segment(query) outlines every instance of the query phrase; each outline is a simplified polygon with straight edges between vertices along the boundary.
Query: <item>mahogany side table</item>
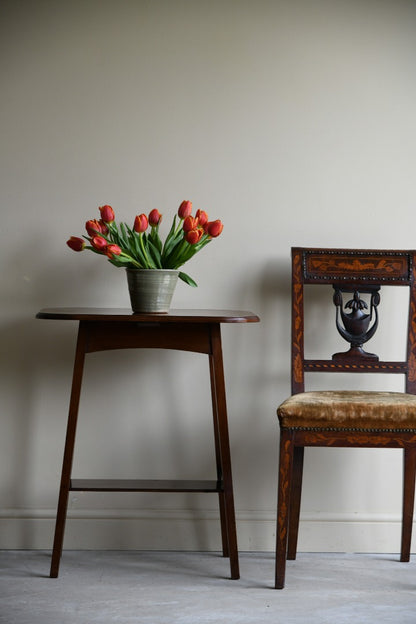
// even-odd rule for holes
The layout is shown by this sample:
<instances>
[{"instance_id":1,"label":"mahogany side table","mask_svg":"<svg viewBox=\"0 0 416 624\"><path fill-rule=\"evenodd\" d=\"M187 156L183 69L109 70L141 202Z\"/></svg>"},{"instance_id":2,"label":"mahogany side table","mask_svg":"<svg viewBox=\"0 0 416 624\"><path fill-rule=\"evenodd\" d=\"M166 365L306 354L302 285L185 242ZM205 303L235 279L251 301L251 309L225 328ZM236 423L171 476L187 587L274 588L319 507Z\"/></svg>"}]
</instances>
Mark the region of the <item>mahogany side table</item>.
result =
<instances>
[{"instance_id":1,"label":"mahogany side table","mask_svg":"<svg viewBox=\"0 0 416 624\"><path fill-rule=\"evenodd\" d=\"M220 324L225 323L238 323L259 322L259 317L251 312L220 310L172 310L165 314L134 314L128 309L86 308L51 308L41 310L35 317L41 319L71 320L79 323L61 478L50 574L53 579L58 576L63 544L69 491L132 492L195 492L218 493L223 555L230 558L231 579L239 579L239 568L227 413ZM171 349L208 354L209 360L217 480L152 480L130 479L71 479L72 467L85 354L94 352L128 348L148 348Z\"/></svg>"}]
</instances>

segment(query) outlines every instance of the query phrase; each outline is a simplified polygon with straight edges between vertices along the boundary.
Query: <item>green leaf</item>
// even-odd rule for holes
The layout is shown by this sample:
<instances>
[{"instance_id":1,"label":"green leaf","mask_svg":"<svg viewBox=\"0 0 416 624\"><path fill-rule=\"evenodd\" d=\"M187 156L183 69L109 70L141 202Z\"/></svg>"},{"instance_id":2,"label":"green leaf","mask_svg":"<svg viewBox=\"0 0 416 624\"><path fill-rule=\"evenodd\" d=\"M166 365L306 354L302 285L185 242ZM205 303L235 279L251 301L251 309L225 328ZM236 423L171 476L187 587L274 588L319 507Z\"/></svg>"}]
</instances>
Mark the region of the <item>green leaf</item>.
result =
<instances>
[{"instance_id":1,"label":"green leaf","mask_svg":"<svg viewBox=\"0 0 416 624\"><path fill-rule=\"evenodd\" d=\"M157 249L159 253L159 257L162 252L163 245L158 232L159 228L159 225L152 227L152 229L149 238L154 245Z\"/></svg>"},{"instance_id":2,"label":"green leaf","mask_svg":"<svg viewBox=\"0 0 416 624\"><path fill-rule=\"evenodd\" d=\"M109 242L111 242L116 244L121 247L123 247L123 245L117 226L115 222L111 223L113 224L108 224L108 234L106 235L101 234L101 236L107 240Z\"/></svg>"},{"instance_id":3,"label":"green leaf","mask_svg":"<svg viewBox=\"0 0 416 624\"><path fill-rule=\"evenodd\" d=\"M129 228L129 232L131 237L131 254L145 269L147 266L147 261L140 243L140 234L137 233Z\"/></svg>"},{"instance_id":4,"label":"green leaf","mask_svg":"<svg viewBox=\"0 0 416 624\"><path fill-rule=\"evenodd\" d=\"M179 272L179 273L178 277L187 284L193 287L197 287L197 284L190 276L183 272Z\"/></svg>"},{"instance_id":5,"label":"green leaf","mask_svg":"<svg viewBox=\"0 0 416 624\"><path fill-rule=\"evenodd\" d=\"M149 237L148 242L148 248L147 246L149 256L151 256L151 258L158 269L162 269L161 258L160 253L158 249L151 239Z\"/></svg>"},{"instance_id":6,"label":"green leaf","mask_svg":"<svg viewBox=\"0 0 416 624\"><path fill-rule=\"evenodd\" d=\"M129 248L128 235L127 237L126 227L124 223L120 223L120 229L122 234L123 246L128 249Z\"/></svg>"},{"instance_id":7,"label":"green leaf","mask_svg":"<svg viewBox=\"0 0 416 624\"><path fill-rule=\"evenodd\" d=\"M180 230L177 232L175 232L176 228L176 215L175 215L169 232L166 238L164 246L163 245L162 255L163 263L165 258L167 258L173 248L182 237L183 232ZM164 268L167 268L164 264Z\"/></svg>"}]
</instances>

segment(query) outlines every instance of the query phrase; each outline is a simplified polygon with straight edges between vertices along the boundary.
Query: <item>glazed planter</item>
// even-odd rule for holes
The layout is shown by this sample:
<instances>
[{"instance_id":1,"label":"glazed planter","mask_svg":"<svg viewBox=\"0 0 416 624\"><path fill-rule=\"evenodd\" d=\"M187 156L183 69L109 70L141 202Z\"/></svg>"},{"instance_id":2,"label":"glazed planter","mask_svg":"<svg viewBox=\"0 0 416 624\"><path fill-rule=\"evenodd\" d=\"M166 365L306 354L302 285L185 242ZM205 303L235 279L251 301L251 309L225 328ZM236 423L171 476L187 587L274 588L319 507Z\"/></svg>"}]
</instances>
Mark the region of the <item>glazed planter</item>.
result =
<instances>
[{"instance_id":1,"label":"glazed planter","mask_svg":"<svg viewBox=\"0 0 416 624\"><path fill-rule=\"evenodd\" d=\"M178 279L179 271L167 269L139 269L127 268L126 270L131 306L134 313L166 313L169 311L172 298Z\"/></svg>"}]
</instances>

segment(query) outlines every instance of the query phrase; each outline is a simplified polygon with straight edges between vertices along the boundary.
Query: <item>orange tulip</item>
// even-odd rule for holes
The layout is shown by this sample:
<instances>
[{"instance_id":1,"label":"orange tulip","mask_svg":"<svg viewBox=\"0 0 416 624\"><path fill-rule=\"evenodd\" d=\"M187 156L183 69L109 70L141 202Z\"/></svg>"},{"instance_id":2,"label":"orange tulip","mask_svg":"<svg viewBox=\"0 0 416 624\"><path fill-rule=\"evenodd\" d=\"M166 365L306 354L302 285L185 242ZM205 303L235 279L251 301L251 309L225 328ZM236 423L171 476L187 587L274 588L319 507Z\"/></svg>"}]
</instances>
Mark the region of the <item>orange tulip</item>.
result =
<instances>
[{"instance_id":1,"label":"orange tulip","mask_svg":"<svg viewBox=\"0 0 416 624\"><path fill-rule=\"evenodd\" d=\"M186 232L185 233L184 237L186 241L192 245L198 243L202 236L204 232L202 228L198 227L196 228Z\"/></svg>"},{"instance_id":2,"label":"orange tulip","mask_svg":"<svg viewBox=\"0 0 416 624\"><path fill-rule=\"evenodd\" d=\"M190 201L184 200L180 205L178 211L178 215L182 220L191 215L192 211L192 202Z\"/></svg>"},{"instance_id":3,"label":"orange tulip","mask_svg":"<svg viewBox=\"0 0 416 624\"><path fill-rule=\"evenodd\" d=\"M68 241L67 240L67 245L73 250L77 252L78 252L82 251L85 247L85 242L82 238L73 236L72 235Z\"/></svg>"},{"instance_id":4,"label":"orange tulip","mask_svg":"<svg viewBox=\"0 0 416 624\"><path fill-rule=\"evenodd\" d=\"M198 209L196 213L196 219L198 220L198 224L203 227L208 223L208 214L204 211L202 211Z\"/></svg>"},{"instance_id":5,"label":"orange tulip","mask_svg":"<svg viewBox=\"0 0 416 624\"><path fill-rule=\"evenodd\" d=\"M115 244L109 244L106 249L105 252L109 259L113 259L115 257L113 256L118 256L121 254L121 250L119 246Z\"/></svg>"},{"instance_id":6,"label":"orange tulip","mask_svg":"<svg viewBox=\"0 0 416 624\"><path fill-rule=\"evenodd\" d=\"M223 230L223 223L219 220L214 220L216 221L208 222L206 229L207 233L210 237L214 238L219 236Z\"/></svg>"},{"instance_id":7,"label":"orange tulip","mask_svg":"<svg viewBox=\"0 0 416 624\"><path fill-rule=\"evenodd\" d=\"M97 251L104 252L106 249L107 245L107 241L102 237L98 235L91 238L91 244Z\"/></svg>"},{"instance_id":8,"label":"orange tulip","mask_svg":"<svg viewBox=\"0 0 416 624\"><path fill-rule=\"evenodd\" d=\"M96 219L92 219L88 221L87 221L85 225L86 229L87 232L90 237L94 237L95 235L105 233L103 230L101 223Z\"/></svg>"},{"instance_id":9,"label":"orange tulip","mask_svg":"<svg viewBox=\"0 0 416 624\"><path fill-rule=\"evenodd\" d=\"M141 233L145 232L147 228L149 223L148 218L145 214L141 214L136 216L134 223L134 229L137 233Z\"/></svg>"},{"instance_id":10,"label":"orange tulip","mask_svg":"<svg viewBox=\"0 0 416 624\"><path fill-rule=\"evenodd\" d=\"M114 211L111 206L107 205L105 205L99 208L102 220L106 223L112 223L115 219L115 215Z\"/></svg>"},{"instance_id":11,"label":"orange tulip","mask_svg":"<svg viewBox=\"0 0 416 624\"><path fill-rule=\"evenodd\" d=\"M188 216L184 219L183 224L183 231L188 232L197 228L198 224L198 223L197 219L191 216Z\"/></svg>"},{"instance_id":12,"label":"orange tulip","mask_svg":"<svg viewBox=\"0 0 416 624\"><path fill-rule=\"evenodd\" d=\"M162 216L157 209L153 209L149 214L148 219L149 225L152 227L159 225L162 219Z\"/></svg>"}]
</instances>

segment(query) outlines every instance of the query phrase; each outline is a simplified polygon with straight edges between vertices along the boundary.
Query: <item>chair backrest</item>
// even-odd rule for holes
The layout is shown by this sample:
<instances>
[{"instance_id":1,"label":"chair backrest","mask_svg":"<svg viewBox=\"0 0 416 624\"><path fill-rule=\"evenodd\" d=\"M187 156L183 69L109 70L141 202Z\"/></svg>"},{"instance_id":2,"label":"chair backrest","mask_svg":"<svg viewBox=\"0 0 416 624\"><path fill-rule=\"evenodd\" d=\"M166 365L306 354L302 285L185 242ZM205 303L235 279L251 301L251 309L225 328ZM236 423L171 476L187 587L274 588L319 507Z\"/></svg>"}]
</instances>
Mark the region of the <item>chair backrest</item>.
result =
<instances>
[{"instance_id":1,"label":"chair backrest","mask_svg":"<svg viewBox=\"0 0 416 624\"><path fill-rule=\"evenodd\" d=\"M405 376L405 391L416 395L416 286L415 282L416 250L369 250L306 248L293 247L292 252L292 394L305 391L305 372L355 372L399 373ZM333 287L334 322L340 335L349 343L345 352L333 354L331 359L305 359L304 346L304 284L327 284ZM406 358L401 361L380 361L377 355L366 353L363 346L377 331L379 312L383 309L379 291L382 285L406 286L410 289L408 317L407 349Z\"/></svg>"}]
</instances>

